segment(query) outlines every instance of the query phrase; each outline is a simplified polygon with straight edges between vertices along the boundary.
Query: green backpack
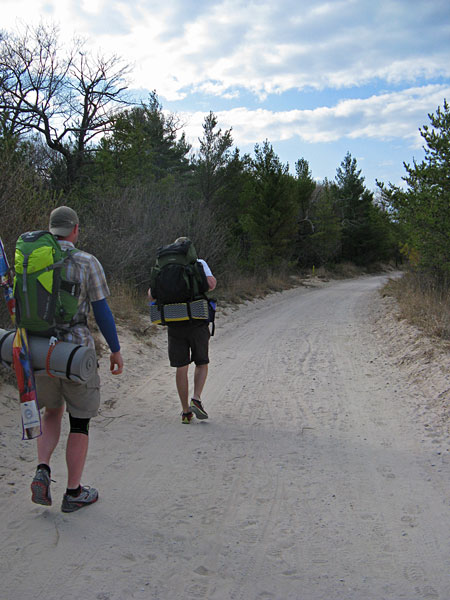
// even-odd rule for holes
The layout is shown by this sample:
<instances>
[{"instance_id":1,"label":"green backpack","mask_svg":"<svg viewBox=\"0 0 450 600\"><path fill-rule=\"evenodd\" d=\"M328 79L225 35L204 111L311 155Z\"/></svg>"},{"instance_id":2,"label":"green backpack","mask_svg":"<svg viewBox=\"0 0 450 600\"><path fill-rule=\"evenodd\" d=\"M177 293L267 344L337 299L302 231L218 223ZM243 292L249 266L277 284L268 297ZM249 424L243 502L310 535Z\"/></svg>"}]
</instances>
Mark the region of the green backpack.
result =
<instances>
[{"instance_id":1,"label":"green backpack","mask_svg":"<svg viewBox=\"0 0 450 600\"><path fill-rule=\"evenodd\" d=\"M150 273L150 286L152 295L156 300L158 305L186 302L205 297L205 293L209 288L208 283L202 265L198 261L197 253L191 241L187 240L158 248L156 263Z\"/></svg>"},{"instance_id":2,"label":"green backpack","mask_svg":"<svg viewBox=\"0 0 450 600\"><path fill-rule=\"evenodd\" d=\"M14 295L16 303L16 325L40 335L52 335L59 329L64 329L63 325L71 325L78 308L78 298L80 294L80 284L68 281L66 275L66 262L77 249L62 250L56 238L49 231L35 231L22 234L17 240L15 254L15 264Z\"/></svg>"}]
</instances>

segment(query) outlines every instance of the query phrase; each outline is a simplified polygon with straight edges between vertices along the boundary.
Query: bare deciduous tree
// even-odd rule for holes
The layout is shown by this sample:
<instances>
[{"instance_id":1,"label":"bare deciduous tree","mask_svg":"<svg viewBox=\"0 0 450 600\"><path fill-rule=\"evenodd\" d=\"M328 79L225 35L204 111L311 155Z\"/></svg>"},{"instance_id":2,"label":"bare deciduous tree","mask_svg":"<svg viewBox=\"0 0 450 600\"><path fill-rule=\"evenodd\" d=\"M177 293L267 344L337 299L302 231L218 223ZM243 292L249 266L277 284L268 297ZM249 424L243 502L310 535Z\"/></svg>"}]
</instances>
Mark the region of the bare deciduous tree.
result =
<instances>
[{"instance_id":1,"label":"bare deciduous tree","mask_svg":"<svg viewBox=\"0 0 450 600\"><path fill-rule=\"evenodd\" d=\"M125 94L127 88L126 81L130 68L117 56L106 58L100 55L94 56L85 50L85 44L80 40L74 40L69 50L65 50L60 46L58 27L41 25L35 28L26 27L24 32L15 34L3 33L0 37L0 109L4 121L10 133L39 132L49 147L63 156L67 169L67 179L69 186L79 178L82 166L86 161L91 141L97 136L107 131L114 115L120 105L128 103Z\"/></svg>"}]
</instances>

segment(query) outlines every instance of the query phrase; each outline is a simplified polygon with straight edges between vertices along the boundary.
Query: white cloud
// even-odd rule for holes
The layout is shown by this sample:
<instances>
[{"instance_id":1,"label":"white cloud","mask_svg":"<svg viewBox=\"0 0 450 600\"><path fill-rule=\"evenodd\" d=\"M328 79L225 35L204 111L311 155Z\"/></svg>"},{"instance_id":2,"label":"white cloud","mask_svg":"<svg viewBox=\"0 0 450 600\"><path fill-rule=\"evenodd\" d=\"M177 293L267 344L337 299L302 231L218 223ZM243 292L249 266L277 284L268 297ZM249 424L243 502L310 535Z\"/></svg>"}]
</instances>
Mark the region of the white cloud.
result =
<instances>
[{"instance_id":1,"label":"white cloud","mask_svg":"<svg viewBox=\"0 0 450 600\"><path fill-rule=\"evenodd\" d=\"M271 143L296 138L308 143L334 142L340 139L372 139L385 141L400 138L404 139L411 147L420 148L423 142L418 129L428 123L428 113L434 112L438 105L442 105L444 97L450 97L450 86L431 85L421 88L412 88L395 93L384 94L364 99L342 101L331 107L321 107L311 110L272 111L263 109L250 110L244 107L215 113L218 119L219 127L224 130L231 128L235 145L239 147L261 142L267 138ZM196 148L206 112L180 113L181 118L186 124L185 131L188 139Z\"/></svg>"},{"instance_id":2,"label":"white cloud","mask_svg":"<svg viewBox=\"0 0 450 600\"><path fill-rule=\"evenodd\" d=\"M154 89L169 101L182 97L187 89L204 90L210 95L224 96L241 87L262 98L271 93L281 93L290 89L306 89L343 88L381 80L391 83L413 83L419 78L450 77L448 21L449 10L445 0L436 0L432 2L379 0L342 0L334 2L317 2L286 0L276 3L266 1L230 0L203 2L196 0L174 0L164 3L154 0L136 0L132 3L121 0L112 3L103 0L2 0L2 27L14 27L15 15L21 15L31 23L36 23L39 17L52 18L60 22L65 37L70 39L74 32L88 36L106 52L117 53L136 65L133 74L135 87Z\"/></svg>"},{"instance_id":3,"label":"white cloud","mask_svg":"<svg viewBox=\"0 0 450 600\"><path fill-rule=\"evenodd\" d=\"M417 129L427 121L427 115L450 96L449 85L432 84L450 77L448 22L448 0L421 1L417 0L351 0L327 1L286 0L276 3L265 0L173 0L163 3L158 0L115 0L2 0L2 26L8 29L16 27L19 16L31 24L50 18L61 24L62 39L70 40L74 34L90 36L92 44L100 47L105 54L114 53L133 64L132 86L144 91L155 89L163 102L186 99L191 93L227 101L245 97L245 91L254 94L254 102L289 90L350 88L374 83L378 87L395 87L399 90L379 93L367 98L342 100L310 110L280 110L237 108L216 113L222 128L232 127L236 145L240 146L268 139L273 142L295 138L311 143L336 141L344 138L387 140L396 137L421 146ZM205 112L188 113L187 133L195 143L200 132Z\"/></svg>"}]
</instances>

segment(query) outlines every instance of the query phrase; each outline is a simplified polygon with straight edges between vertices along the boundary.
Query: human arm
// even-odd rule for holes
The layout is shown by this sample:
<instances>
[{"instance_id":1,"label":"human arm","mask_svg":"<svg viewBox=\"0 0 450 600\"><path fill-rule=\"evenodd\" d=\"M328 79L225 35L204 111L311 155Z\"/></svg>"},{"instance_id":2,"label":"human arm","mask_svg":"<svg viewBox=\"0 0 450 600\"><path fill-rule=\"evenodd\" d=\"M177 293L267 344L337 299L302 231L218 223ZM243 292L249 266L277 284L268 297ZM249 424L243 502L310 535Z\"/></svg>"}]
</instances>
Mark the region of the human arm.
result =
<instances>
[{"instance_id":1,"label":"human arm","mask_svg":"<svg viewBox=\"0 0 450 600\"><path fill-rule=\"evenodd\" d=\"M110 360L110 369L113 374L120 374L123 370L123 360L120 351L120 346L114 319L106 299L105 297L104 299L92 302L92 306L95 320L111 351Z\"/></svg>"},{"instance_id":2,"label":"human arm","mask_svg":"<svg viewBox=\"0 0 450 600\"><path fill-rule=\"evenodd\" d=\"M207 279L210 291L216 288L217 282L216 278L212 275L211 276L207 276Z\"/></svg>"},{"instance_id":3,"label":"human arm","mask_svg":"<svg viewBox=\"0 0 450 600\"><path fill-rule=\"evenodd\" d=\"M202 259L198 259L198 262L200 262L203 268L203 270L205 274L208 285L208 290L211 291L215 288L217 284L217 280L216 279L213 275L211 270L206 261Z\"/></svg>"}]
</instances>

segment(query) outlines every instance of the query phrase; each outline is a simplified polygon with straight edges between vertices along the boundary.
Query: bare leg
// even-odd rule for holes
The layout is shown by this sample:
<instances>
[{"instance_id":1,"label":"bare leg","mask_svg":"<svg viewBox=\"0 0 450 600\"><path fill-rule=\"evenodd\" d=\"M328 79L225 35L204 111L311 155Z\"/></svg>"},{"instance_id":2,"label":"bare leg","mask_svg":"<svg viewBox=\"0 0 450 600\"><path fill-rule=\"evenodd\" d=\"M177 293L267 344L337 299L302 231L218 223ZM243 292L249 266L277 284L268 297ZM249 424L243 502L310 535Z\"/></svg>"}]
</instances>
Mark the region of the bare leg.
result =
<instances>
[{"instance_id":1,"label":"bare leg","mask_svg":"<svg viewBox=\"0 0 450 600\"><path fill-rule=\"evenodd\" d=\"M194 391L193 398L200 400L203 389L206 382L207 377L208 373L208 363L203 365L198 365L195 367L194 378Z\"/></svg>"},{"instance_id":2,"label":"bare leg","mask_svg":"<svg viewBox=\"0 0 450 600\"><path fill-rule=\"evenodd\" d=\"M44 414L42 424L42 435L37 438L37 446L38 462L49 465L51 456L57 445L60 437L62 417L64 413L64 406L57 408L46 408Z\"/></svg>"},{"instance_id":3,"label":"bare leg","mask_svg":"<svg viewBox=\"0 0 450 600\"><path fill-rule=\"evenodd\" d=\"M89 440L88 436L82 433L70 433L68 437L66 452L66 459L68 471L68 482L67 487L70 489L76 489L80 484L88 449L88 444Z\"/></svg>"},{"instance_id":4,"label":"bare leg","mask_svg":"<svg viewBox=\"0 0 450 600\"><path fill-rule=\"evenodd\" d=\"M183 412L186 413L190 411L189 404L189 392L188 373L189 365L181 367L177 367L176 372L176 385L178 393L181 403Z\"/></svg>"}]
</instances>

